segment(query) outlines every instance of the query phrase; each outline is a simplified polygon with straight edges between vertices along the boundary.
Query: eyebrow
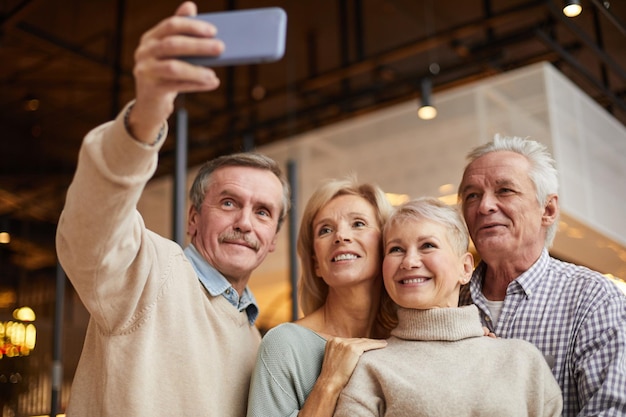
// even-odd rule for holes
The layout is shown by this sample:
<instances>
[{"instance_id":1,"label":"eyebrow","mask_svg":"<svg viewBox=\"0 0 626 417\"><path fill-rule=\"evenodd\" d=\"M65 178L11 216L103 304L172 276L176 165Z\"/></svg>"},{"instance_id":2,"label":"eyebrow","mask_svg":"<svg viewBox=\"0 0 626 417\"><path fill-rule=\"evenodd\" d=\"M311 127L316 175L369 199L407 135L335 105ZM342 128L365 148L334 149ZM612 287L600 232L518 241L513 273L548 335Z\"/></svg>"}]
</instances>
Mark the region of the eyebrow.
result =
<instances>
[{"instance_id":1,"label":"eyebrow","mask_svg":"<svg viewBox=\"0 0 626 417\"><path fill-rule=\"evenodd\" d=\"M394 242L397 242L401 240L402 239L396 238L392 238L394 239L388 239L385 241L385 245L386 244Z\"/></svg>"},{"instance_id":2,"label":"eyebrow","mask_svg":"<svg viewBox=\"0 0 626 417\"><path fill-rule=\"evenodd\" d=\"M361 212L349 212L346 217L353 218L367 218L370 216L366 214ZM314 225L316 225L322 223L333 221L331 217L325 217L314 223Z\"/></svg>"},{"instance_id":3,"label":"eyebrow","mask_svg":"<svg viewBox=\"0 0 626 417\"><path fill-rule=\"evenodd\" d=\"M275 204L271 202L259 200L254 200L254 206L258 208L258 206L267 208L271 212L273 216L275 213L280 211L279 205ZM223 189L218 193L219 197L230 197L234 199L240 199L244 198L238 193L232 191L226 188L227 189ZM253 196L257 196L254 193Z\"/></svg>"},{"instance_id":4,"label":"eyebrow","mask_svg":"<svg viewBox=\"0 0 626 417\"><path fill-rule=\"evenodd\" d=\"M515 179L505 178L499 178L494 181L495 185L497 186L510 185L518 187L519 186ZM481 189L485 187L483 187L477 186L473 184L468 184L461 188L458 194L462 195L471 189Z\"/></svg>"},{"instance_id":5,"label":"eyebrow","mask_svg":"<svg viewBox=\"0 0 626 417\"><path fill-rule=\"evenodd\" d=\"M505 185L517 185L517 182L513 179L504 178L502 179L498 179L495 181L496 185L500 186Z\"/></svg>"}]
</instances>

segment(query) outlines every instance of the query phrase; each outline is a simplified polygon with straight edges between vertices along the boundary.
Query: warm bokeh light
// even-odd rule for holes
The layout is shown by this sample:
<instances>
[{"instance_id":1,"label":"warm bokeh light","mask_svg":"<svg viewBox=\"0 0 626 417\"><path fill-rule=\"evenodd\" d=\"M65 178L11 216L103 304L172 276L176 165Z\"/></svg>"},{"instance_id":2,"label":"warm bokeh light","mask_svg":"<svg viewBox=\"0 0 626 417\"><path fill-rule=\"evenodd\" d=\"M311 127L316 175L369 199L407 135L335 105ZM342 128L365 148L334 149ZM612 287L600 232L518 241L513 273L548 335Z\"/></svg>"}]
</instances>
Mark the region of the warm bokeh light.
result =
<instances>
[{"instance_id":1,"label":"warm bokeh light","mask_svg":"<svg viewBox=\"0 0 626 417\"><path fill-rule=\"evenodd\" d=\"M421 106L418 110L418 117L423 120L429 120L434 119L437 115L437 111L435 107L428 105L424 105L426 106Z\"/></svg>"},{"instance_id":2,"label":"warm bokeh light","mask_svg":"<svg viewBox=\"0 0 626 417\"><path fill-rule=\"evenodd\" d=\"M17 320L28 322L30 322L35 321L36 317L36 316L34 312L30 307L26 306L15 309L13 312L13 317Z\"/></svg>"},{"instance_id":3,"label":"warm bokeh light","mask_svg":"<svg viewBox=\"0 0 626 417\"><path fill-rule=\"evenodd\" d=\"M569 4L564 7L563 10L564 15L571 18L571 17L575 17L579 15L582 11L582 6L579 4L574 4L576 3L572 4Z\"/></svg>"},{"instance_id":4,"label":"warm bokeh light","mask_svg":"<svg viewBox=\"0 0 626 417\"><path fill-rule=\"evenodd\" d=\"M0 232L0 244L6 244L10 243L11 239L10 235L8 232L4 231L2 232Z\"/></svg>"},{"instance_id":5,"label":"warm bokeh light","mask_svg":"<svg viewBox=\"0 0 626 417\"><path fill-rule=\"evenodd\" d=\"M25 109L28 111L37 111L39 108L40 103L38 99L30 99L26 101L25 105Z\"/></svg>"},{"instance_id":6,"label":"warm bokeh light","mask_svg":"<svg viewBox=\"0 0 626 417\"><path fill-rule=\"evenodd\" d=\"M441 196L438 197L439 200L447 204L452 206L457 204L458 202L458 195L455 193L451 194L449 194Z\"/></svg>"},{"instance_id":7,"label":"warm bokeh light","mask_svg":"<svg viewBox=\"0 0 626 417\"><path fill-rule=\"evenodd\" d=\"M385 193L387 198L393 206L398 206L406 202L410 199L409 195L405 194L404 194Z\"/></svg>"},{"instance_id":8,"label":"warm bokeh light","mask_svg":"<svg viewBox=\"0 0 626 417\"><path fill-rule=\"evenodd\" d=\"M34 348L36 344L36 326L30 322L34 321L36 317L34 311L29 307L24 307L18 308L13 311L13 316L16 321L12 321L0 322L0 360L4 357L11 357L28 356Z\"/></svg>"},{"instance_id":9,"label":"warm bokeh light","mask_svg":"<svg viewBox=\"0 0 626 417\"><path fill-rule=\"evenodd\" d=\"M455 191L455 187L453 184L447 183L449 184L444 184L439 187L438 190L440 194L445 195L452 193Z\"/></svg>"},{"instance_id":10,"label":"warm bokeh light","mask_svg":"<svg viewBox=\"0 0 626 417\"><path fill-rule=\"evenodd\" d=\"M604 274L605 278L606 277L617 285L620 290L626 294L626 282L623 281L615 277L611 274Z\"/></svg>"}]
</instances>

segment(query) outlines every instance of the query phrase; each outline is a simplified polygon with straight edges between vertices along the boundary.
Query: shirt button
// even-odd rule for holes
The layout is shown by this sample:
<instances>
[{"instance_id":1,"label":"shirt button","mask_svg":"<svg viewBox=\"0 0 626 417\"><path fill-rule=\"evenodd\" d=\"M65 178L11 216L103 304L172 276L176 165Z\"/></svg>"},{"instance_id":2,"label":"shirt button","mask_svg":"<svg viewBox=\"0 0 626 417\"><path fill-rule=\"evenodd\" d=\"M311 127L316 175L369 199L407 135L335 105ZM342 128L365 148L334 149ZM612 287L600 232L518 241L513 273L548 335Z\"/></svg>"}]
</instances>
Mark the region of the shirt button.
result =
<instances>
[{"instance_id":1,"label":"shirt button","mask_svg":"<svg viewBox=\"0 0 626 417\"><path fill-rule=\"evenodd\" d=\"M229 287L225 292L226 292L227 295L230 295L231 291Z\"/></svg>"},{"instance_id":2,"label":"shirt button","mask_svg":"<svg viewBox=\"0 0 626 417\"><path fill-rule=\"evenodd\" d=\"M490 322L491 321L490 317L486 316L484 316L485 321Z\"/></svg>"}]
</instances>

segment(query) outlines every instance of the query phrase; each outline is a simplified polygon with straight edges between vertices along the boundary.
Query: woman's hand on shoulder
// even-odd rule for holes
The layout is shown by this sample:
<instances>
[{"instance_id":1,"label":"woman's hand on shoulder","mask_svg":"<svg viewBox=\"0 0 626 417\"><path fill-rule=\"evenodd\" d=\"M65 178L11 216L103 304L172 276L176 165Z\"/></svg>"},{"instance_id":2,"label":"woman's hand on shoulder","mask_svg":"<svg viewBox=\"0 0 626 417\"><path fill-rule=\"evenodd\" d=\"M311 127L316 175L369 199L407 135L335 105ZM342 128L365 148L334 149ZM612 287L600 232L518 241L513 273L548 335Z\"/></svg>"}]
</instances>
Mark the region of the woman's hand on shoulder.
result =
<instances>
[{"instance_id":1,"label":"woman's hand on shoulder","mask_svg":"<svg viewBox=\"0 0 626 417\"><path fill-rule=\"evenodd\" d=\"M336 386L341 390L347 383L354 370L361 355L366 351L383 348L388 344L386 340L363 338L349 338L333 337L327 340L322 370L319 376L332 386Z\"/></svg>"},{"instance_id":2,"label":"woman's hand on shoulder","mask_svg":"<svg viewBox=\"0 0 626 417\"><path fill-rule=\"evenodd\" d=\"M349 338L331 337L327 341L321 372L310 394L298 415L300 417L329 417L333 414L337 401L342 390L348 382L361 355L366 351L383 348L387 345L386 340L362 338Z\"/></svg>"}]
</instances>

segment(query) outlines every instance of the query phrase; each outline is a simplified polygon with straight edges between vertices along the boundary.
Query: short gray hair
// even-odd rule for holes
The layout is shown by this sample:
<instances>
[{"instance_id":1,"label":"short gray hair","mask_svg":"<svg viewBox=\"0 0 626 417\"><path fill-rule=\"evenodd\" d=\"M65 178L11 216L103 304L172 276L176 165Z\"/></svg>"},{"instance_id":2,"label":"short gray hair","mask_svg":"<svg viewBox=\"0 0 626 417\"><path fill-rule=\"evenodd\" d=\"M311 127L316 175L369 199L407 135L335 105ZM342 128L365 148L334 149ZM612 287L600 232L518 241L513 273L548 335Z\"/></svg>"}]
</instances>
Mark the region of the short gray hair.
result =
<instances>
[{"instance_id":1,"label":"short gray hair","mask_svg":"<svg viewBox=\"0 0 626 417\"><path fill-rule=\"evenodd\" d=\"M383 230L383 240L386 244L387 235L391 227L409 220L425 220L435 222L444 226L447 232L448 240L456 254L460 256L468 252L469 246L469 235L466 224L459 210L458 206L451 206L434 197L421 197L409 201L396 208L386 223Z\"/></svg>"}]
</instances>

